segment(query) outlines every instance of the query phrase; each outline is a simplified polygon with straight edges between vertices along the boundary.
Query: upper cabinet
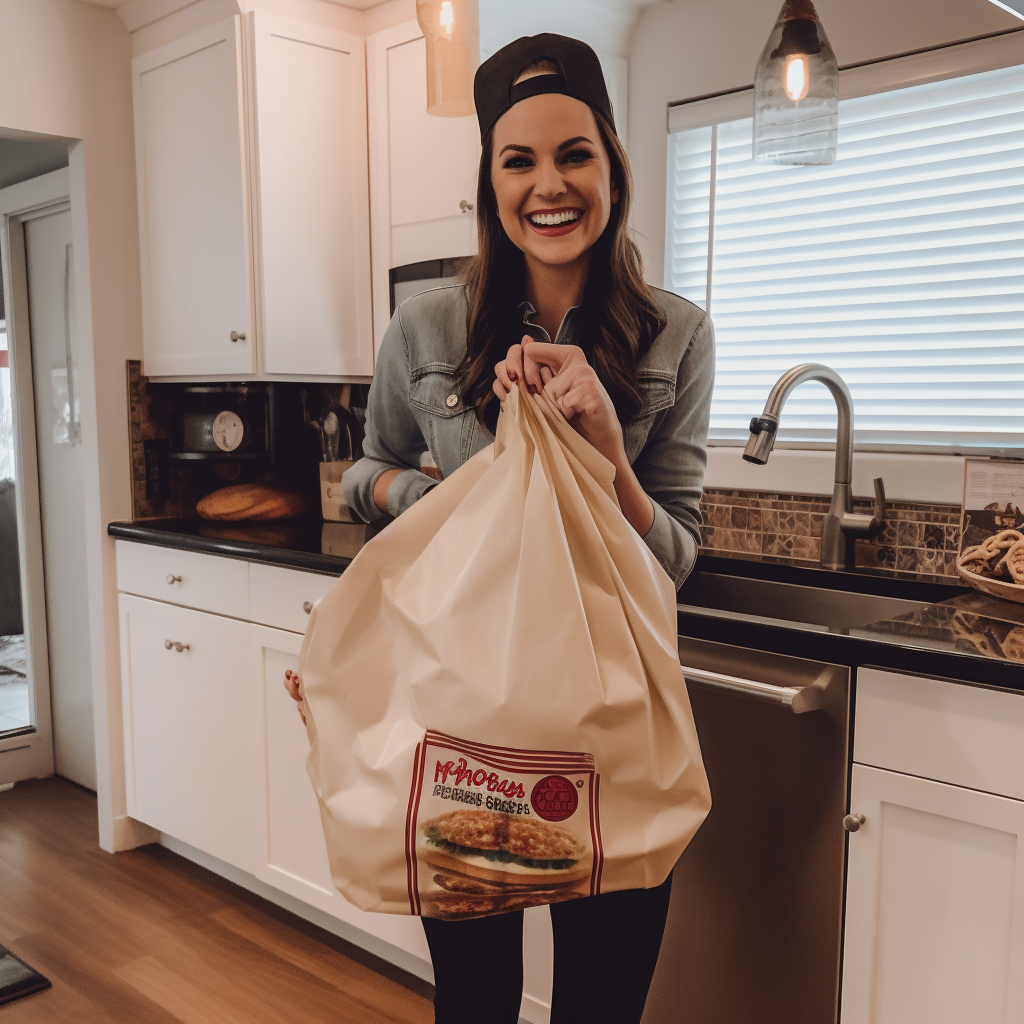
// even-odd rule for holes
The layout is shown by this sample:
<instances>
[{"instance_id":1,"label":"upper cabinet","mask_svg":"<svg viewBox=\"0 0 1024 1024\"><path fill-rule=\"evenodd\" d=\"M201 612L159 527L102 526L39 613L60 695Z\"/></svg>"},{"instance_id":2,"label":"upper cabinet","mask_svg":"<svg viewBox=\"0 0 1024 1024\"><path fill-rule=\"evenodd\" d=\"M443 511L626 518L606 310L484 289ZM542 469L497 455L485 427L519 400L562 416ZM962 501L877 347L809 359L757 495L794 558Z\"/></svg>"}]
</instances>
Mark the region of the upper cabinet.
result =
<instances>
[{"instance_id":1,"label":"upper cabinet","mask_svg":"<svg viewBox=\"0 0 1024 1024\"><path fill-rule=\"evenodd\" d=\"M333 29L257 11L243 24L237 15L133 60L144 323L144 367L149 376L219 376L358 377L373 374L370 284L364 40Z\"/></svg>"},{"instance_id":2,"label":"upper cabinet","mask_svg":"<svg viewBox=\"0 0 1024 1024\"><path fill-rule=\"evenodd\" d=\"M261 12L253 14L254 62L254 165L257 179L262 357L262 369L269 374L348 376L373 374L368 188L365 51L363 38Z\"/></svg>"},{"instance_id":3,"label":"upper cabinet","mask_svg":"<svg viewBox=\"0 0 1024 1024\"><path fill-rule=\"evenodd\" d=\"M373 255L374 334L378 345L390 319L390 268L411 263L469 255L476 250L475 208L477 170L481 153L476 117L446 118L427 115L425 40L417 22L412 21L367 37L367 61Z\"/></svg>"},{"instance_id":4,"label":"upper cabinet","mask_svg":"<svg viewBox=\"0 0 1024 1024\"><path fill-rule=\"evenodd\" d=\"M149 375L251 374L255 368L253 284L245 130L242 45L239 18L233 17L133 60L133 80L140 230L145 368Z\"/></svg>"}]
</instances>

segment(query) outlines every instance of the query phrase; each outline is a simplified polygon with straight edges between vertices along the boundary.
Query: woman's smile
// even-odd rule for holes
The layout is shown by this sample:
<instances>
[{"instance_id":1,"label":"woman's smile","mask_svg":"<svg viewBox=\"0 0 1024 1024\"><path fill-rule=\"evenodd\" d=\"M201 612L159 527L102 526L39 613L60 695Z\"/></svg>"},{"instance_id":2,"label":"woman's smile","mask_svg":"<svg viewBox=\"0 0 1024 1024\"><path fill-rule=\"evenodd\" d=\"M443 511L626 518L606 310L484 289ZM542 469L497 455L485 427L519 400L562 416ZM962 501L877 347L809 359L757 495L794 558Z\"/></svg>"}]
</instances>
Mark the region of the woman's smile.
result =
<instances>
[{"instance_id":1,"label":"woman's smile","mask_svg":"<svg viewBox=\"0 0 1024 1024\"><path fill-rule=\"evenodd\" d=\"M543 209L533 211L527 214L525 218L533 230L538 234L549 237L565 235L576 229L583 219L585 211L575 207L562 207L555 209Z\"/></svg>"}]
</instances>

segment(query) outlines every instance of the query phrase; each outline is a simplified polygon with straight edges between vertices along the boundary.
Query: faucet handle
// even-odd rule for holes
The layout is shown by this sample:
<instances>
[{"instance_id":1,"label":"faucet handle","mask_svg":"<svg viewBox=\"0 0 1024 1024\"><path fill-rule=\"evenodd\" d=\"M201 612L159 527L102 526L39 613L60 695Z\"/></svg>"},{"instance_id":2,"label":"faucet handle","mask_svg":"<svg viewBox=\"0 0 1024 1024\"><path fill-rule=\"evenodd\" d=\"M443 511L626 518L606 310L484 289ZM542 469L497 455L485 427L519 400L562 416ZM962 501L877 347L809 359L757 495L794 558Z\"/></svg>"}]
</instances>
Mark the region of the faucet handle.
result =
<instances>
[{"instance_id":1,"label":"faucet handle","mask_svg":"<svg viewBox=\"0 0 1024 1024\"><path fill-rule=\"evenodd\" d=\"M878 477L873 479L874 493L874 504L873 513L867 535L871 537L878 535L884 528L886 521L885 501L886 501L883 478Z\"/></svg>"}]
</instances>

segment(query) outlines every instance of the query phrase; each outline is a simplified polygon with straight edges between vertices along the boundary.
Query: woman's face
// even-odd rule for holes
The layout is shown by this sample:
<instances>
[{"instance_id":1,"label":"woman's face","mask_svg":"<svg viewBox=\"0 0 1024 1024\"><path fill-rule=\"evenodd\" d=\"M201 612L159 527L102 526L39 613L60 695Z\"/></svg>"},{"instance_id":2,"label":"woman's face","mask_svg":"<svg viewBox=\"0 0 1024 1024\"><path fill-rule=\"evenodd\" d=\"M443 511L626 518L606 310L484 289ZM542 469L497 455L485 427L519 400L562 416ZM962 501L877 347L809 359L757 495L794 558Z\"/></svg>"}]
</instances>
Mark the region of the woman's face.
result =
<instances>
[{"instance_id":1,"label":"woman's face","mask_svg":"<svg viewBox=\"0 0 1024 1024\"><path fill-rule=\"evenodd\" d=\"M491 174L501 224L510 240L529 257L548 264L568 264L578 259L598 240L608 223L613 205L619 198L618 190L611 180L611 164L591 108L580 100L561 94L539 94L516 103L497 122L494 129Z\"/></svg>"}]
</instances>

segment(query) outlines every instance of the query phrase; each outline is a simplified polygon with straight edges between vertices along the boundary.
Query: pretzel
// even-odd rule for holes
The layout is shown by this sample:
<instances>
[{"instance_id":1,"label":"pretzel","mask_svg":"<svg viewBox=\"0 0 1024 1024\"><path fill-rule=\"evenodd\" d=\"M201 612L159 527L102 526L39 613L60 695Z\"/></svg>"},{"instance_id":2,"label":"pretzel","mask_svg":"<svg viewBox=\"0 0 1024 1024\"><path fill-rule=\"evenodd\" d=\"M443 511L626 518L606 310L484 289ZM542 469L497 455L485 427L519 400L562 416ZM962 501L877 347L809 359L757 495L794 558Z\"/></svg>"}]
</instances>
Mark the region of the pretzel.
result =
<instances>
[{"instance_id":1,"label":"pretzel","mask_svg":"<svg viewBox=\"0 0 1024 1024\"><path fill-rule=\"evenodd\" d=\"M1006 553L1000 564L1004 565L1014 583L1024 584L1024 537L1012 545Z\"/></svg>"},{"instance_id":2,"label":"pretzel","mask_svg":"<svg viewBox=\"0 0 1024 1024\"><path fill-rule=\"evenodd\" d=\"M1024 539L1024 535L1017 530L1007 529L991 536L978 545L965 549L958 558L957 565L972 573L997 576L1001 574L1013 579L1008 565L1004 565L1009 550L1021 544ZM1024 548L1022 548L1021 568L1024 573ZM1018 582L1024 582L1023 576Z\"/></svg>"}]
</instances>

